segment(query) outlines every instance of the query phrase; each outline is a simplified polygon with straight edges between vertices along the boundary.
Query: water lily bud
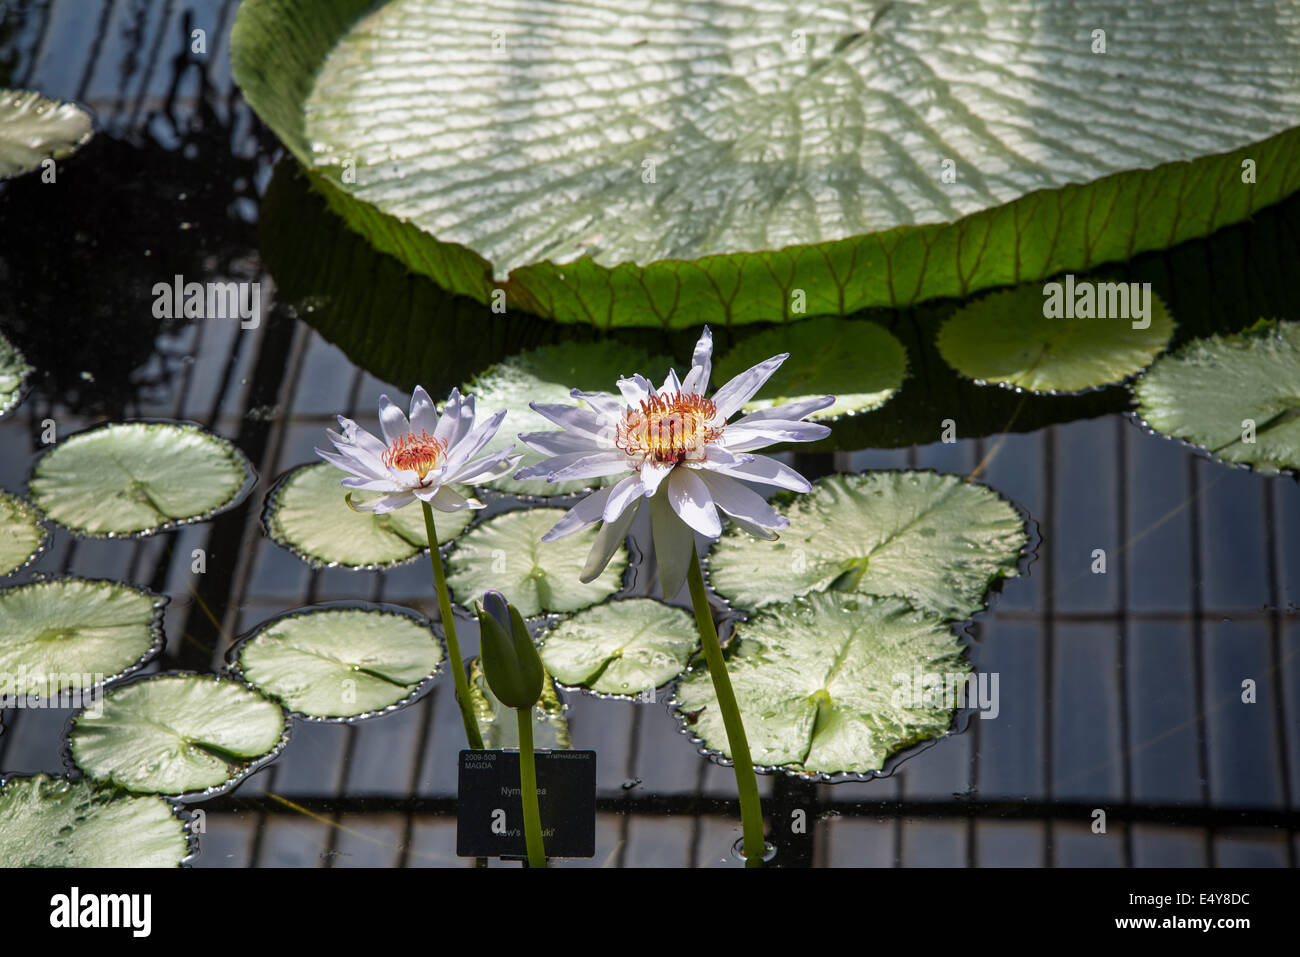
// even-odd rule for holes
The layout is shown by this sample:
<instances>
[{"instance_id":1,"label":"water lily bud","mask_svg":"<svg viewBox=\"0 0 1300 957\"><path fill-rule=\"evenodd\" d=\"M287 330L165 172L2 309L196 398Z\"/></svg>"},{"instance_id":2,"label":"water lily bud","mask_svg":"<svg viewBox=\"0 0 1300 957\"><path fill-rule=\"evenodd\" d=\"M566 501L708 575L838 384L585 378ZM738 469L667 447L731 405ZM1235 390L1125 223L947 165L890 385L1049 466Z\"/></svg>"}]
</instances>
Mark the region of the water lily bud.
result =
<instances>
[{"instance_id":1,"label":"water lily bud","mask_svg":"<svg viewBox=\"0 0 1300 957\"><path fill-rule=\"evenodd\" d=\"M530 708L540 700L543 685L544 673L540 657L522 616L498 591L488 591L478 611L480 630L481 660L485 677L494 695L507 706L518 709Z\"/></svg>"}]
</instances>

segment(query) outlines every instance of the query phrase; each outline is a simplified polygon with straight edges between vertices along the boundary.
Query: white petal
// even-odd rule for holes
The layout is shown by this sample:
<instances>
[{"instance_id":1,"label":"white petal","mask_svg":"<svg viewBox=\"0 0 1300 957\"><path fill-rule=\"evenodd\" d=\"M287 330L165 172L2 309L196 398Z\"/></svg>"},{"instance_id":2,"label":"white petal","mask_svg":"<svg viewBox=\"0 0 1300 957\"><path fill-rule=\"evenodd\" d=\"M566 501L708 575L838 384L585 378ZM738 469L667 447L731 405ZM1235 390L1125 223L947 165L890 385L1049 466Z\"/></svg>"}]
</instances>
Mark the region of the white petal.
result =
<instances>
[{"instance_id":1,"label":"white petal","mask_svg":"<svg viewBox=\"0 0 1300 957\"><path fill-rule=\"evenodd\" d=\"M408 421L401 409L392 403L386 394L379 397L379 417L381 429L387 445L391 446L394 442L408 434L410 430Z\"/></svg>"},{"instance_id":2,"label":"white petal","mask_svg":"<svg viewBox=\"0 0 1300 957\"><path fill-rule=\"evenodd\" d=\"M584 498L575 505L549 530L542 537L542 542L551 542L584 529L599 521L611 489L603 488Z\"/></svg>"},{"instance_id":3,"label":"white petal","mask_svg":"<svg viewBox=\"0 0 1300 957\"><path fill-rule=\"evenodd\" d=\"M580 581L588 583L594 580L604 571L613 555L626 539L628 531L640 508L642 500L638 498L630 508L626 508L618 518L612 522L606 521L602 526L590 551L585 565L580 576Z\"/></svg>"},{"instance_id":4,"label":"white petal","mask_svg":"<svg viewBox=\"0 0 1300 957\"><path fill-rule=\"evenodd\" d=\"M732 451L714 443L705 446L703 457L700 463L703 467L714 468L724 468L737 466L753 461L755 456L748 453L740 453Z\"/></svg>"},{"instance_id":5,"label":"white petal","mask_svg":"<svg viewBox=\"0 0 1300 957\"><path fill-rule=\"evenodd\" d=\"M387 495L367 503L353 502L353 506L359 510L377 513L387 513L410 504L415 501L414 495L409 492L402 492Z\"/></svg>"},{"instance_id":6,"label":"white petal","mask_svg":"<svg viewBox=\"0 0 1300 957\"><path fill-rule=\"evenodd\" d=\"M753 412L742 418L737 423L747 421L760 421L765 419L800 420L815 412L829 407L835 403L835 396L820 396L790 403L771 407Z\"/></svg>"},{"instance_id":7,"label":"white petal","mask_svg":"<svg viewBox=\"0 0 1300 957\"><path fill-rule=\"evenodd\" d=\"M563 467L551 472L548 481L565 481L597 478L627 472L631 467L629 457L619 449L602 450L585 454Z\"/></svg>"},{"instance_id":8,"label":"white petal","mask_svg":"<svg viewBox=\"0 0 1300 957\"><path fill-rule=\"evenodd\" d=\"M580 434L558 431L546 431L542 432L521 433L517 436L523 443L534 450L549 456L586 451L595 451L598 447L589 439Z\"/></svg>"},{"instance_id":9,"label":"white petal","mask_svg":"<svg viewBox=\"0 0 1300 957\"><path fill-rule=\"evenodd\" d=\"M317 455L327 462L350 474L366 479L372 479L381 480L387 478L387 471L380 472L367 466L355 458L344 453L330 453L316 447L315 451Z\"/></svg>"},{"instance_id":10,"label":"white petal","mask_svg":"<svg viewBox=\"0 0 1300 957\"><path fill-rule=\"evenodd\" d=\"M369 479L356 477L341 480L341 486L348 489L363 491L374 491L390 493L404 492L408 489L398 487L391 479Z\"/></svg>"},{"instance_id":11,"label":"white petal","mask_svg":"<svg viewBox=\"0 0 1300 957\"><path fill-rule=\"evenodd\" d=\"M565 405L530 402L530 408L550 421L569 431L587 435L594 440L600 441L604 439L612 425L591 409ZM608 442L601 442L607 446Z\"/></svg>"},{"instance_id":12,"label":"white petal","mask_svg":"<svg viewBox=\"0 0 1300 957\"><path fill-rule=\"evenodd\" d=\"M680 592L685 582L691 560L695 560L694 543L694 534L691 528L681 521L668 502L666 489L664 494L655 495L650 501L652 536L663 598L669 602Z\"/></svg>"},{"instance_id":13,"label":"white petal","mask_svg":"<svg viewBox=\"0 0 1300 957\"><path fill-rule=\"evenodd\" d=\"M456 445L449 448L447 453L446 468L450 475L460 469L494 438L506 414L506 410L500 410L467 435Z\"/></svg>"},{"instance_id":14,"label":"white petal","mask_svg":"<svg viewBox=\"0 0 1300 957\"><path fill-rule=\"evenodd\" d=\"M762 362L739 374L719 389L712 398L717 408L717 417L721 420L726 420L752 398L784 361L789 353L776 356Z\"/></svg>"},{"instance_id":15,"label":"white petal","mask_svg":"<svg viewBox=\"0 0 1300 957\"><path fill-rule=\"evenodd\" d=\"M682 521L708 538L717 538L722 532L721 522L708 488L694 470L687 468L679 468L669 477L666 490L669 503Z\"/></svg>"},{"instance_id":16,"label":"white petal","mask_svg":"<svg viewBox=\"0 0 1300 957\"><path fill-rule=\"evenodd\" d=\"M476 498L464 496L447 486L442 486L433 491L433 495L427 495L416 492L417 496L424 500L429 502L432 507L440 511L447 512L461 511L467 509L481 509L487 506Z\"/></svg>"},{"instance_id":17,"label":"white petal","mask_svg":"<svg viewBox=\"0 0 1300 957\"><path fill-rule=\"evenodd\" d=\"M473 396L462 397L458 390L453 388L444 407L443 413L433 434L450 449L459 443L472 430L475 416L475 402Z\"/></svg>"},{"instance_id":18,"label":"white petal","mask_svg":"<svg viewBox=\"0 0 1300 957\"><path fill-rule=\"evenodd\" d=\"M732 451L748 451L781 442L800 442L817 441L829 435L831 431L829 427L820 424L785 420L763 420L755 422L748 418L727 426L722 438L716 443Z\"/></svg>"},{"instance_id":19,"label":"white petal","mask_svg":"<svg viewBox=\"0 0 1300 957\"><path fill-rule=\"evenodd\" d=\"M682 388L683 392L704 395L707 390L711 373L711 358L713 347L713 341L711 331L706 325L701 335L695 346L692 361L692 368L683 381Z\"/></svg>"},{"instance_id":20,"label":"white petal","mask_svg":"<svg viewBox=\"0 0 1300 957\"><path fill-rule=\"evenodd\" d=\"M629 505L643 497L643 489L639 474L633 474L614 485L609 496L602 514L602 518L607 524L619 518L627 509Z\"/></svg>"},{"instance_id":21,"label":"white petal","mask_svg":"<svg viewBox=\"0 0 1300 957\"><path fill-rule=\"evenodd\" d=\"M490 481L503 476L514 470L522 455L515 451L517 446L511 447L466 463L453 473L449 472L443 482L466 484Z\"/></svg>"},{"instance_id":22,"label":"white petal","mask_svg":"<svg viewBox=\"0 0 1300 957\"><path fill-rule=\"evenodd\" d=\"M681 383L675 370L671 368L662 387L659 391L661 395L673 395L682 391Z\"/></svg>"},{"instance_id":23,"label":"white petal","mask_svg":"<svg viewBox=\"0 0 1300 957\"><path fill-rule=\"evenodd\" d=\"M624 406L620 401L607 393L599 392L584 392L576 388L570 391L571 397L584 401L593 410L599 415L607 419L619 419L623 416Z\"/></svg>"},{"instance_id":24,"label":"white petal","mask_svg":"<svg viewBox=\"0 0 1300 957\"><path fill-rule=\"evenodd\" d=\"M663 464L651 462L647 462L639 469L645 496L649 497L654 495L660 484L672 471L675 466L671 464Z\"/></svg>"},{"instance_id":25,"label":"white petal","mask_svg":"<svg viewBox=\"0 0 1300 957\"><path fill-rule=\"evenodd\" d=\"M707 487L716 506L731 516L748 524L766 529L783 529L789 525L789 520L775 511L763 497L736 480L719 474L700 470L697 474Z\"/></svg>"},{"instance_id":26,"label":"white petal","mask_svg":"<svg viewBox=\"0 0 1300 957\"><path fill-rule=\"evenodd\" d=\"M343 430L342 441L346 444L353 445L377 457L381 456L386 450L386 446L376 437L361 427L354 421L339 415L337 418ZM338 446L339 442L334 433L330 432L331 438Z\"/></svg>"},{"instance_id":27,"label":"white petal","mask_svg":"<svg viewBox=\"0 0 1300 957\"><path fill-rule=\"evenodd\" d=\"M629 406L638 406L656 392L653 385L643 376L638 373L629 378L620 378L617 383L620 392L626 402Z\"/></svg>"},{"instance_id":28,"label":"white petal","mask_svg":"<svg viewBox=\"0 0 1300 957\"><path fill-rule=\"evenodd\" d=\"M551 475L558 470L594 454L603 454L604 450L594 449L586 449L576 452L566 453L548 458L537 464L522 469L514 476L518 480L549 480Z\"/></svg>"},{"instance_id":29,"label":"white petal","mask_svg":"<svg viewBox=\"0 0 1300 957\"><path fill-rule=\"evenodd\" d=\"M747 481L752 481L798 492L809 492L812 486L807 479L788 466L770 456L749 456L753 461L736 465L715 464L712 460L705 462L702 468Z\"/></svg>"},{"instance_id":30,"label":"white petal","mask_svg":"<svg viewBox=\"0 0 1300 957\"><path fill-rule=\"evenodd\" d=\"M436 434L438 418L434 404L427 392L422 386L416 386L412 396L410 407L410 421L411 431L418 433L425 432L432 436Z\"/></svg>"}]
</instances>

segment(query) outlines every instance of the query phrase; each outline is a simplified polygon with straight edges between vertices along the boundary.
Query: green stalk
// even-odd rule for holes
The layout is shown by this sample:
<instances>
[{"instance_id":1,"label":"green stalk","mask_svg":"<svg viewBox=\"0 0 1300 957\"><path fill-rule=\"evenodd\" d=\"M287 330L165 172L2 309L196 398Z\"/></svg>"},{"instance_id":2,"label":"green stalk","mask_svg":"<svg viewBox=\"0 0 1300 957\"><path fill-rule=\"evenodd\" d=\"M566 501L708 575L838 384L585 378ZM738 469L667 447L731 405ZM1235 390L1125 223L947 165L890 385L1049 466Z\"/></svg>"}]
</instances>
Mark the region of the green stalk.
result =
<instances>
[{"instance_id":1,"label":"green stalk","mask_svg":"<svg viewBox=\"0 0 1300 957\"><path fill-rule=\"evenodd\" d=\"M749 746L738 706L726 667L704 584L698 555L694 548L688 572L688 582L697 624L726 731L736 779L741 812L743 833L743 850L747 867L761 867L766 849L761 804Z\"/></svg>"},{"instance_id":2,"label":"green stalk","mask_svg":"<svg viewBox=\"0 0 1300 957\"><path fill-rule=\"evenodd\" d=\"M448 646L456 698L463 720L469 747L474 750L483 750L484 746L477 722L472 710L470 693L463 659L458 642L450 598L447 588L431 506L428 502L421 501L424 517L441 619Z\"/></svg>"},{"instance_id":3,"label":"green stalk","mask_svg":"<svg viewBox=\"0 0 1300 957\"><path fill-rule=\"evenodd\" d=\"M532 722L532 708L515 709L518 722L521 794L528 862L530 868L543 868L547 866L542 835L537 791Z\"/></svg>"}]
</instances>

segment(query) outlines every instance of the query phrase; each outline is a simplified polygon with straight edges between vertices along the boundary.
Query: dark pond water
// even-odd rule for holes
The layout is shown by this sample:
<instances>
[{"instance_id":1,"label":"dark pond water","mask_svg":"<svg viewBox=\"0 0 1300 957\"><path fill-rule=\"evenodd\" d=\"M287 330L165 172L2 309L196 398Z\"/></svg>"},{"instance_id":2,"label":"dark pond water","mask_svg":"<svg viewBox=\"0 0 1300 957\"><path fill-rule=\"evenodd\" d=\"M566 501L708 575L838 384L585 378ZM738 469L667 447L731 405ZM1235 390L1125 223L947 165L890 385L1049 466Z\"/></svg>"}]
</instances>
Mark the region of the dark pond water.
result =
<instances>
[{"instance_id":1,"label":"dark pond water","mask_svg":"<svg viewBox=\"0 0 1300 957\"><path fill-rule=\"evenodd\" d=\"M806 812L807 834L781 834L777 860L789 866L904 865L1294 866L1300 841L1300 489L1292 478L1265 478L1211 462L1128 421L1126 392L1114 388L1075 399L1033 399L959 383L926 344L949 304L876 316L910 346L914 377L889 407L846 427L839 450L799 456L805 472L907 467L978 476L1032 515L1041 538L1034 563L968 628L977 669L1000 675L1000 712L913 755L883 780L827 785L764 777L766 812L778 824ZM80 100L96 110L99 136L63 168L55 186L26 179L0 187L0 327L40 370L23 405L0 423L0 488L22 491L49 418L62 436L100 421L144 417L195 420L234 440L256 465L260 481L244 505L208 523L138 541L79 541L58 532L41 561L3 584L60 574L127 579L170 595L162 669L218 667L232 638L279 612L324 600L357 599L406 604L437 616L426 568L421 562L381 574L312 570L264 538L258 520L265 493L283 471L307 461L337 411L370 423L377 396L422 382L437 395L500 356L559 337L559 329L526 319L496 320L471 304L449 300L363 249L321 210L231 86L225 48L233 2L51 0L0 6L0 83ZM283 756L229 794L209 803L196 866L468 866L455 856L455 766L462 733L446 680L414 707L357 725L300 725ZM733 866L732 773L700 758L662 705L568 696L574 745L599 751L597 856L565 865ZM1180 323L1179 340L1274 315L1300 319L1300 201L1293 200L1213 238L1128 264L1120 271L1154 283ZM261 281L267 306L256 330L221 321L175 323L153 319L151 287L180 273L193 280ZM396 307L422 311L422 338L384 360L341 330L340 296L394 288ZM64 771L60 750L66 712L5 713L0 772ZM208 55L187 56L189 30L208 30ZM952 416L967 439L939 443L939 421ZM190 573L191 549L207 549L207 574ZM1107 810L1107 834L1090 832L1093 809ZM1241 704L1243 680L1257 682L1258 704ZM1110 556L1106 575L1090 571L1095 548ZM353 255L350 275L323 266ZM660 342L683 357L689 337Z\"/></svg>"}]
</instances>

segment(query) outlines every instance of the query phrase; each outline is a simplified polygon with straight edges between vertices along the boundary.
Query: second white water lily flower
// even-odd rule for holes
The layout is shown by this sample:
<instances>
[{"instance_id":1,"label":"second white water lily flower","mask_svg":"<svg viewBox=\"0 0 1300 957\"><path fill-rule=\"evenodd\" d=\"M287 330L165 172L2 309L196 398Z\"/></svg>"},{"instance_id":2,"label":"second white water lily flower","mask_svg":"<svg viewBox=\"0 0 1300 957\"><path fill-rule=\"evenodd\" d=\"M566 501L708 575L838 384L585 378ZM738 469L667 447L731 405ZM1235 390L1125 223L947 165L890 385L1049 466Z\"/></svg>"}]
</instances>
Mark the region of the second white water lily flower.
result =
<instances>
[{"instance_id":1,"label":"second white water lily flower","mask_svg":"<svg viewBox=\"0 0 1300 957\"><path fill-rule=\"evenodd\" d=\"M727 422L764 384L789 355L781 354L751 367L706 398L711 369L712 335L706 326L694 350L691 370L683 380L672 370L660 389L639 374L617 381L621 398L605 393L570 392L587 407L531 403L532 409L566 430L520 434L521 441L551 458L517 473L516 478L561 481L630 474L612 486L598 490L580 501L542 539L549 542L603 521L581 577L590 582L602 572L625 537L642 503L649 501L653 539L664 595L671 598L681 588L694 553L693 531L714 539L722 533L722 513L752 534L769 539L789 523L744 482L752 482L800 492L811 489L807 480L778 460L752 452L775 443L814 441L828 436L830 428L801 420L834 403L834 396L817 397L758 411L731 422Z\"/></svg>"},{"instance_id":2,"label":"second white water lily flower","mask_svg":"<svg viewBox=\"0 0 1300 957\"><path fill-rule=\"evenodd\" d=\"M486 482L504 476L516 467L521 455L513 453L515 446L490 455L474 458L495 435L505 415L504 409L475 427L475 397L453 389L440 417L428 393L418 385L412 395L409 418L383 394L379 401L379 418L383 441L343 416L338 417L342 433L326 430L337 451L315 450L321 458L352 475L340 483L347 489L380 493L379 498L363 503L353 503L355 508L380 513L392 511L419 499L444 512L483 507L483 503L460 494L449 486Z\"/></svg>"}]
</instances>

